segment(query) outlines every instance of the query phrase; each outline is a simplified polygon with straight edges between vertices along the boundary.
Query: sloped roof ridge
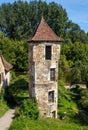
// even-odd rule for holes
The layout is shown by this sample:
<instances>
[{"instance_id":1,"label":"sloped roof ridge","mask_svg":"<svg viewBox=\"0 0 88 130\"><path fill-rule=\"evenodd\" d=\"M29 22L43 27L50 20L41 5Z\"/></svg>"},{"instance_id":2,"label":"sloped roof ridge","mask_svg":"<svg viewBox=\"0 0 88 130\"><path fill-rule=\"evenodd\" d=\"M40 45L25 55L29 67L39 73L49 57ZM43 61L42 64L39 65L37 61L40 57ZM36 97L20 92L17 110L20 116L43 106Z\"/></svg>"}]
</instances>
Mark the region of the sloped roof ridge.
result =
<instances>
[{"instance_id":1,"label":"sloped roof ridge","mask_svg":"<svg viewBox=\"0 0 88 130\"><path fill-rule=\"evenodd\" d=\"M62 41L64 40L55 34L55 33L45 21L43 17L42 18L36 29L32 38L28 40L31 41Z\"/></svg>"},{"instance_id":2,"label":"sloped roof ridge","mask_svg":"<svg viewBox=\"0 0 88 130\"><path fill-rule=\"evenodd\" d=\"M3 56L1 54L1 59L4 67L6 71L10 71L8 70L12 69L13 66L8 62L7 62Z\"/></svg>"}]
</instances>

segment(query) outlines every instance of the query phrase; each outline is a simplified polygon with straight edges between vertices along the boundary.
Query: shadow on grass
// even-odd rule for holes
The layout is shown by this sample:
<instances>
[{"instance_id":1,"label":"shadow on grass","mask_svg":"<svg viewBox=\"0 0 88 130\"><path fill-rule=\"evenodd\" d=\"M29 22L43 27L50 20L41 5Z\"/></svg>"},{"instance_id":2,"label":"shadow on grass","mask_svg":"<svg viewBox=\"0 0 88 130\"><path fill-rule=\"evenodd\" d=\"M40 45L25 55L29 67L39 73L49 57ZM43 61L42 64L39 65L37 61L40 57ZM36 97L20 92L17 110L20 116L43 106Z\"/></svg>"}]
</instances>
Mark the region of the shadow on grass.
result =
<instances>
[{"instance_id":1,"label":"shadow on grass","mask_svg":"<svg viewBox=\"0 0 88 130\"><path fill-rule=\"evenodd\" d=\"M81 117L76 113L74 116L72 115L69 116L69 123L72 122L76 124L79 124L81 126L88 126L88 123L85 122L82 117Z\"/></svg>"},{"instance_id":2,"label":"shadow on grass","mask_svg":"<svg viewBox=\"0 0 88 130\"><path fill-rule=\"evenodd\" d=\"M16 78L16 79L12 81L11 85L6 88L5 91L5 97L4 95L6 102L7 100L7 105L11 108L12 108L16 106L21 104L23 100L29 98L28 87L28 79L26 78L27 77L22 75Z\"/></svg>"}]
</instances>

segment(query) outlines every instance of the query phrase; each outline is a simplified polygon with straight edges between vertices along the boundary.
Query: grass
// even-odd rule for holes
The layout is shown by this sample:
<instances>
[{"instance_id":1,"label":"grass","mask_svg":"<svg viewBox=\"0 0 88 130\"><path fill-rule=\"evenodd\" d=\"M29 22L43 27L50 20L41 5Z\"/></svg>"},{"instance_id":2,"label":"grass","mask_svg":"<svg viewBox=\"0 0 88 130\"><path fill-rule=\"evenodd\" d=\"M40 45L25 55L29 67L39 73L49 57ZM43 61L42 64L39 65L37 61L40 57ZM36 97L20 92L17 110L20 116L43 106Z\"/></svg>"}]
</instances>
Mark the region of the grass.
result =
<instances>
[{"instance_id":1,"label":"grass","mask_svg":"<svg viewBox=\"0 0 88 130\"><path fill-rule=\"evenodd\" d=\"M4 96L4 92L5 91L1 90L0 95L0 117L2 117L9 108L7 105L7 104L3 97Z\"/></svg>"},{"instance_id":2,"label":"grass","mask_svg":"<svg viewBox=\"0 0 88 130\"><path fill-rule=\"evenodd\" d=\"M6 101L0 101L0 117L2 117L9 108L5 102Z\"/></svg>"},{"instance_id":3,"label":"grass","mask_svg":"<svg viewBox=\"0 0 88 130\"><path fill-rule=\"evenodd\" d=\"M58 108L58 114L64 118L58 119L50 118L46 118L40 117L36 120L33 120L28 117L28 116L26 117L22 115L20 116L16 116L12 123L11 128L10 126L9 130L88 130L88 125L81 119L80 119L76 113L78 109L78 107L75 101L73 100L72 99L70 93L69 95L69 91L65 90L64 86L63 88L63 83L61 80L59 83L59 89ZM11 94L13 94L13 96L17 102L23 102L21 101L25 99L25 97L28 97L28 79L24 76L18 76L12 83L10 89ZM20 97L18 100L17 97Z\"/></svg>"},{"instance_id":4,"label":"grass","mask_svg":"<svg viewBox=\"0 0 88 130\"><path fill-rule=\"evenodd\" d=\"M19 118L15 118L9 130L88 130L88 126L84 125L79 124L81 123L75 123L73 120L73 122L69 120L62 120L50 118L40 118L37 120L30 120L29 118L25 118L21 117Z\"/></svg>"},{"instance_id":5,"label":"grass","mask_svg":"<svg viewBox=\"0 0 88 130\"><path fill-rule=\"evenodd\" d=\"M28 76L26 75L21 75L17 77L13 80L12 81L10 85L6 90L8 103L13 103L13 102L17 104L21 104L23 100L24 99L29 98L28 87Z\"/></svg>"}]
</instances>

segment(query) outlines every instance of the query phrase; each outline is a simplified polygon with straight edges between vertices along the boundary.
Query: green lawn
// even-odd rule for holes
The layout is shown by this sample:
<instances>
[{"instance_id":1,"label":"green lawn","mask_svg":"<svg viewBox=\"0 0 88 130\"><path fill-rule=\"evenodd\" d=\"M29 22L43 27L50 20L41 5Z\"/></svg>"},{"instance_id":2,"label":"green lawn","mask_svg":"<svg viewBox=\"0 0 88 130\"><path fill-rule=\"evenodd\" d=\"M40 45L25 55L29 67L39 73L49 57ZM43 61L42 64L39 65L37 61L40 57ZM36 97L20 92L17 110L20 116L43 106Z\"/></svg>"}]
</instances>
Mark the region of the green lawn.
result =
<instances>
[{"instance_id":1,"label":"green lawn","mask_svg":"<svg viewBox=\"0 0 88 130\"><path fill-rule=\"evenodd\" d=\"M28 118L21 118L23 117L19 118L14 119L14 120L9 130L88 130L88 126L84 125L81 124L74 121L72 122L73 121L62 120L47 118L40 118L37 120L31 120Z\"/></svg>"},{"instance_id":2,"label":"green lawn","mask_svg":"<svg viewBox=\"0 0 88 130\"><path fill-rule=\"evenodd\" d=\"M88 125L81 119L76 114L78 107L75 101L73 99L72 101L72 96L70 96L70 92L66 90L65 89L63 86L63 82L59 82L59 90L58 107L58 112L59 116L60 116L64 118L63 120L51 118L40 118L40 117L36 120L30 119L29 116L24 116L24 114L19 116L19 110L17 116L17 110L16 112L16 116L13 121L11 127L10 126L9 130L88 130ZM13 95L14 99L16 102L20 102L22 106L23 100L26 98L24 97L28 97L28 78L25 76L20 76L16 78L12 83L9 90L10 90L11 94ZM28 109L30 108L28 106L24 106ZM63 114L66 113L65 115ZM21 98L18 98L19 97Z\"/></svg>"},{"instance_id":3,"label":"green lawn","mask_svg":"<svg viewBox=\"0 0 88 130\"><path fill-rule=\"evenodd\" d=\"M3 96L3 94L1 90L0 95L0 117L4 115L5 113L9 108L7 105L8 104L4 101Z\"/></svg>"},{"instance_id":4,"label":"green lawn","mask_svg":"<svg viewBox=\"0 0 88 130\"><path fill-rule=\"evenodd\" d=\"M0 117L2 117L9 108L8 107L5 103L6 102L2 102L2 104L0 101Z\"/></svg>"}]
</instances>

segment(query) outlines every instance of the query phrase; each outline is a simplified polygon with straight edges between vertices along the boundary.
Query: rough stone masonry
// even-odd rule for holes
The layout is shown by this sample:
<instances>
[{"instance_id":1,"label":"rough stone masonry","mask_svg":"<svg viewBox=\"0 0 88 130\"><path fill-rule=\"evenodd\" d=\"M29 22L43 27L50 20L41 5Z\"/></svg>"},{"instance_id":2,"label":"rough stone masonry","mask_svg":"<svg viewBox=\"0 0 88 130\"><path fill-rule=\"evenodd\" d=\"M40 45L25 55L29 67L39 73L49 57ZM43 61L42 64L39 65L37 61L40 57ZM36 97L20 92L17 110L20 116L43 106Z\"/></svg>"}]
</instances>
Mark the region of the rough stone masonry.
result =
<instances>
[{"instance_id":1,"label":"rough stone masonry","mask_svg":"<svg viewBox=\"0 0 88 130\"><path fill-rule=\"evenodd\" d=\"M58 96L58 64L60 57L60 42L64 40L63 39L57 36L53 31L48 25L43 18L42 18L32 38L28 40L29 46L29 83L29 93L31 98L35 98L35 96L37 100L40 113L41 116L52 117L53 117L57 118L57 114Z\"/></svg>"}]
</instances>

